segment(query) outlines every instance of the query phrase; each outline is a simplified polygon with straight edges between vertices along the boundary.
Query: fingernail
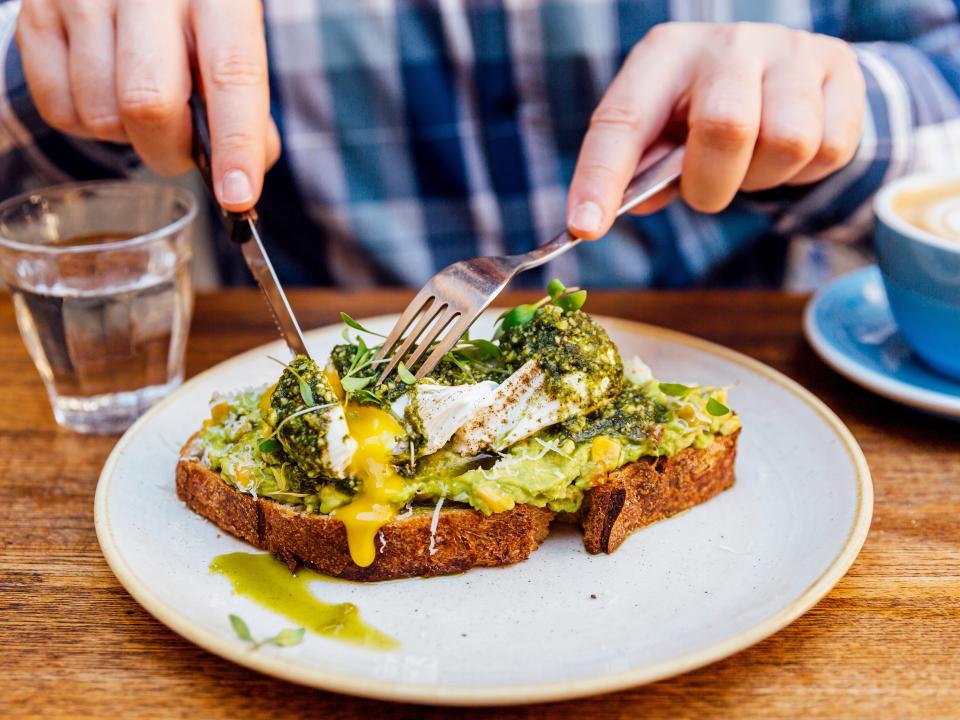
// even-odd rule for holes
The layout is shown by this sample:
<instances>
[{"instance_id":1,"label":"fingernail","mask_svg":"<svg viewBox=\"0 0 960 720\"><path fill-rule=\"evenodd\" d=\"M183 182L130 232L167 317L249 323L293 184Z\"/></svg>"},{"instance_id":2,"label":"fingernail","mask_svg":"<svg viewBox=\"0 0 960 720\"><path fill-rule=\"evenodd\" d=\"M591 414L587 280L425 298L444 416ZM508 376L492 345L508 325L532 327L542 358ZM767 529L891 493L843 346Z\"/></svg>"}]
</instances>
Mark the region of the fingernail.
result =
<instances>
[{"instance_id":1,"label":"fingernail","mask_svg":"<svg viewBox=\"0 0 960 720\"><path fill-rule=\"evenodd\" d=\"M237 169L231 169L225 173L221 184L220 199L224 204L237 205L247 203L253 199L253 194L252 185L246 173Z\"/></svg>"},{"instance_id":2,"label":"fingernail","mask_svg":"<svg viewBox=\"0 0 960 720\"><path fill-rule=\"evenodd\" d=\"M591 201L586 201L576 206L571 213L568 224L574 229L590 234L595 233L600 231L603 218L603 214L601 208L595 203Z\"/></svg>"}]
</instances>

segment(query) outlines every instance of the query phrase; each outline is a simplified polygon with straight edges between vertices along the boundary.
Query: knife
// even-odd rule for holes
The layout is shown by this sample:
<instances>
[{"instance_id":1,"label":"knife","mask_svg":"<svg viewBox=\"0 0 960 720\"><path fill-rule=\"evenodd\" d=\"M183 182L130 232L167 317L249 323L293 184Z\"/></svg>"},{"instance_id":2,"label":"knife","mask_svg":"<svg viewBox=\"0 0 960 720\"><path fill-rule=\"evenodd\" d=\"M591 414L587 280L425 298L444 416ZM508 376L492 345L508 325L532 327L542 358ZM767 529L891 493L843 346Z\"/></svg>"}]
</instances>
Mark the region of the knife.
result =
<instances>
[{"instance_id":1,"label":"knife","mask_svg":"<svg viewBox=\"0 0 960 720\"><path fill-rule=\"evenodd\" d=\"M211 154L210 133L204 99L195 85L189 102L193 129L192 150L193 158L210 196L214 200L231 240L239 245L246 263L267 301L276 325L293 355L309 355L298 323L267 254L256 226L257 215L254 209L241 213L226 211L217 201L213 187L210 158Z\"/></svg>"}]
</instances>

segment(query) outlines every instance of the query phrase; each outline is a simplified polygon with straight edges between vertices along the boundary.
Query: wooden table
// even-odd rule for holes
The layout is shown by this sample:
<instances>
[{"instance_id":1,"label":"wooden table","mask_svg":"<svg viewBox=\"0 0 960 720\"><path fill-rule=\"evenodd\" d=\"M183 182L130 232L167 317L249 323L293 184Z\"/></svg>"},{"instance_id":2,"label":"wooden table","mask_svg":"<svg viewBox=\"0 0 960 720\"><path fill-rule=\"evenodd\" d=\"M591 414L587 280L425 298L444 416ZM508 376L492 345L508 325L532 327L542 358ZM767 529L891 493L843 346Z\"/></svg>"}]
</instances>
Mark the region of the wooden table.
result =
<instances>
[{"instance_id":1,"label":"wooden table","mask_svg":"<svg viewBox=\"0 0 960 720\"><path fill-rule=\"evenodd\" d=\"M773 293L597 293L591 295L590 310L655 323L714 340L756 357L790 375L826 401L851 428L868 456L877 495L872 531L853 569L819 605L780 633L728 659L687 675L617 694L568 703L502 710L459 711L461 717L504 715L534 718L707 717L960 717L960 427L898 406L864 391L831 372L810 350L801 336L802 297ZM53 422L42 385L18 337L9 298L0 298L0 479L6 499L0 506L0 662L6 680L0 686L0 717L277 717L392 718L439 717L444 711L354 699L290 685L233 665L186 642L148 615L118 584L101 556L93 529L93 499L97 476L115 438L82 437L60 429ZM243 289L198 297L188 356L189 375L276 336L257 292ZM410 294L388 291L341 294L325 291L294 291L291 298L306 328L334 322L341 307L357 317L402 309Z\"/></svg>"}]
</instances>

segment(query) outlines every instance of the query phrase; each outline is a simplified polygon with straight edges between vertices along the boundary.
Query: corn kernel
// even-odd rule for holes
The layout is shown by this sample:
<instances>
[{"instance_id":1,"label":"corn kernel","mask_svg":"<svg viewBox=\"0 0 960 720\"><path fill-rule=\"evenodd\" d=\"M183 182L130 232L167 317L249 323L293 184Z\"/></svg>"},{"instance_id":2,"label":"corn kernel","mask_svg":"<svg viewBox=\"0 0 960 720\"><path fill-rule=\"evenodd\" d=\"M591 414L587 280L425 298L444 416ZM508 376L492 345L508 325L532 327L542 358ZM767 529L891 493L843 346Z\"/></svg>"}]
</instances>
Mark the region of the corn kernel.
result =
<instances>
[{"instance_id":1,"label":"corn kernel","mask_svg":"<svg viewBox=\"0 0 960 720\"><path fill-rule=\"evenodd\" d=\"M211 407L211 420L215 423L223 422L229 415L230 411L229 405L225 402L220 402Z\"/></svg>"},{"instance_id":2,"label":"corn kernel","mask_svg":"<svg viewBox=\"0 0 960 720\"><path fill-rule=\"evenodd\" d=\"M618 463L621 449L620 445L617 441L604 436L598 436L593 439L591 446L591 460L601 465L608 470L615 468Z\"/></svg>"},{"instance_id":3,"label":"corn kernel","mask_svg":"<svg viewBox=\"0 0 960 720\"><path fill-rule=\"evenodd\" d=\"M493 512L500 512L508 510L514 507L514 503L513 499L500 492L492 486L484 485L476 489L477 496L485 502L490 507Z\"/></svg>"}]
</instances>

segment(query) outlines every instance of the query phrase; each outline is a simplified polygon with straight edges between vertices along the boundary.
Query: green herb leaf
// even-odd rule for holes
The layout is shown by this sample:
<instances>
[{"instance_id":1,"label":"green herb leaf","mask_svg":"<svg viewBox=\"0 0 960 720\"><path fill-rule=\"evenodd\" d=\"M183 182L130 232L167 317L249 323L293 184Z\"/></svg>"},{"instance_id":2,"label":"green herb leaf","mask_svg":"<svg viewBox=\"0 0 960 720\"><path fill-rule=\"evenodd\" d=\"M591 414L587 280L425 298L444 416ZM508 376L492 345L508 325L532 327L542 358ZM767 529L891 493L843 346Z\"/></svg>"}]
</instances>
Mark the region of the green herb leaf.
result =
<instances>
[{"instance_id":1,"label":"green herb leaf","mask_svg":"<svg viewBox=\"0 0 960 720\"><path fill-rule=\"evenodd\" d=\"M567 289L559 279L552 279L548 284L547 291L551 299L555 300L563 294Z\"/></svg>"},{"instance_id":2,"label":"green herb leaf","mask_svg":"<svg viewBox=\"0 0 960 720\"><path fill-rule=\"evenodd\" d=\"M534 305L526 304L521 304L506 313L501 324L505 328L520 326L532 320L536 313L537 309Z\"/></svg>"},{"instance_id":3,"label":"green herb leaf","mask_svg":"<svg viewBox=\"0 0 960 720\"><path fill-rule=\"evenodd\" d=\"M286 647L295 646L301 643L305 634L305 629L301 627L299 628L287 628L282 630L274 637L268 640L277 646L282 647Z\"/></svg>"},{"instance_id":4,"label":"green herb leaf","mask_svg":"<svg viewBox=\"0 0 960 720\"><path fill-rule=\"evenodd\" d=\"M286 368L290 373L294 375L297 380L301 397L306 405L309 407L315 405L314 397L311 389L308 384L297 371L288 365Z\"/></svg>"},{"instance_id":5,"label":"green herb leaf","mask_svg":"<svg viewBox=\"0 0 960 720\"><path fill-rule=\"evenodd\" d=\"M682 384L674 383L659 383L659 389L666 395L674 397L680 397L689 392L692 388Z\"/></svg>"},{"instance_id":6,"label":"green herb leaf","mask_svg":"<svg viewBox=\"0 0 960 720\"><path fill-rule=\"evenodd\" d=\"M298 381L300 394L304 402L308 407L316 404L314 398L312 391L308 383L301 378L298 378Z\"/></svg>"},{"instance_id":7,"label":"green herb leaf","mask_svg":"<svg viewBox=\"0 0 960 720\"><path fill-rule=\"evenodd\" d=\"M272 436L267 438L259 443L259 450L263 453L268 453L270 454L278 452L282 449L282 444Z\"/></svg>"},{"instance_id":8,"label":"green herb leaf","mask_svg":"<svg viewBox=\"0 0 960 720\"><path fill-rule=\"evenodd\" d=\"M380 396L370 390L365 389L361 389L352 393L353 396L360 400L372 403L378 405L382 405L383 402Z\"/></svg>"},{"instance_id":9,"label":"green herb leaf","mask_svg":"<svg viewBox=\"0 0 960 720\"><path fill-rule=\"evenodd\" d=\"M398 375L403 382L408 385L412 385L416 383L416 379L413 373L409 371L401 360L396 369Z\"/></svg>"},{"instance_id":10,"label":"green herb leaf","mask_svg":"<svg viewBox=\"0 0 960 720\"><path fill-rule=\"evenodd\" d=\"M495 360L499 360L501 356L500 348L494 343L485 339L476 339L469 342L470 344L477 352L477 359L481 361Z\"/></svg>"},{"instance_id":11,"label":"green herb leaf","mask_svg":"<svg viewBox=\"0 0 960 720\"><path fill-rule=\"evenodd\" d=\"M344 390L349 393L355 393L369 385L374 380L373 376L358 377L348 376L341 378L341 384Z\"/></svg>"},{"instance_id":12,"label":"green herb leaf","mask_svg":"<svg viewBox=\"0 0 960 720\"><path fill-rule=\"evenodd\" d=\"M230 614L229 617L230 622L235 633L239 639L249 642L254 642L253 638L247 625L243 619L234 614Z\"/></svg>"},{"instance_id":13,"label":"green herb leaf","mask_svg":"<svg viewBox=\"0 0 960 720\"><path fill-rule=\"evenodd\" d=\"M554 304L561 308L565 312L573 312L579 310L585 303L587 296L586 290L581 290L557 297L554 301Z\"/></svg>"},{"instance_id":14,"label":"green herb leaf","mask_svg":"<svg viewBox=\"0 0 960 720\"><path fill-rule=\"evenodd\" d=\"M706 408L709 413L714 416L722 416L730 413L730 409L725 405L714 398L710 398L707 403Z\"/></svg>"},{"instance_id":15,"label":"green herb leaf","mask_svg":"<svg viewBox=\"0 0 960 720\"><path fill-rule=\"evenodd\" d=\"M348 326L358 331L373 335L380 337L386 337L381 334L366 328L347 314L341 311L340 315L343 322Z\"/></svg>"}]
</instances>

